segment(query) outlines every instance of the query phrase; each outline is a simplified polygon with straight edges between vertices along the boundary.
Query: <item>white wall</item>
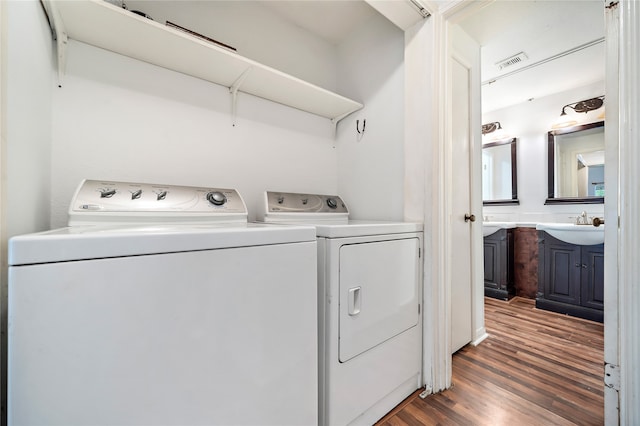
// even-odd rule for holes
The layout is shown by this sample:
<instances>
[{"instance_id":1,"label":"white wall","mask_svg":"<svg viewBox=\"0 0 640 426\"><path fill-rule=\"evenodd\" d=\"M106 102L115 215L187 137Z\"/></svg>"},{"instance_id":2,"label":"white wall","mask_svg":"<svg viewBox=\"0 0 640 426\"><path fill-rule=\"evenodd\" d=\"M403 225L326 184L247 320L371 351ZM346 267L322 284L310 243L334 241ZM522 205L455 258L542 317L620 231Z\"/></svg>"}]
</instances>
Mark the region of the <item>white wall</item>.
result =
<instances>
[{"instance_id":1,"label":"white wall","mask_svg":"<svg viewBox=\"0 0 640 426\"><path fill-rule=\"evenodd\" d=\"M64 87L55 90L53 106L52 196L52 226L65 226L67 208L75 188L83 178L104 179L237 188L244 197L252 220L263 190L336 192L336 162L331 123L326 119L245 94L239 94L237 124L233 128L231 117L231 98L227 88L157 67L71 40Z\"/></svg>"},{"instance_id":2,"label":"white wall","mask_svg":"<svg viewBox=\"0 0 640 426\"><path fill-rule=\"evenodd\" d=\"M51 93L53 81L52 66L53 56L51 35L45 15L39 2L35 1L9 1L7 5L8 27L7 31L6 84L6 158L4 174L6 185L6 227L10 235L46 229L49 225L49 198L51 123Z\"/></svg>"},{"instance_id":3,"label":"white wall","mask_svg":"<svg viewBox=\"0 0 640 426\"><path fill-rule=\"evenodd\" d=\"M336 90L336 48L326 41L301 29L286 19L278 15L262 1L231 1L227 0L205 1L167 1L125 0L128 9L143 11L152 17L154 21L164 24L167 20L236 48L239 54L330 90ZM113 3L121 5L121 0L109 0Z\"/></svg>"},{"instance_id":4,"label":"white wall","mask_svg":"<svg viewBox=\"0 0 640 426\"><path fill-rule=\"evenodd\" d=\"M44 12L38 1L5 1L0 5L2 22L0 26L2 45L0 49L2 67L0 72L1 88L1 163L2 188L0 192L1 214L0 237L2 248L0 279L1 308L0 327L2 331L0 364L1 378L2 424L6 411L7 283L7 239L18 234L40 231L49 228L50 163L52 63L53 53L51 36Z\"/></svg>"},{"instance_id":5,"label":"white wall","mask_svg":"<svg viewBox=\"0 0 640 426\"><path fill-rule=\"evenodd\" d=\"M239 93L236 126L232 128L230 95L227 88L144 63L72 40L69 45L64 87L55 90L53 104L52 199L52 227L65 226L67 219L67 209L73 192L82 179L88 178L236 188L243 196L249 210L249 219L254 220L264 190L337 193L337 163L332 127L329 120L245 94ZM269 8L253 2L146 2L126 1L128 8L143 10L159 22L169 20L234 46L239 53L335 91L337 53L334 46L273 14Z\"/></svg>"},{"instance_id":6,"label":"white wall","mask_svg":"<svg viewBox=\"0 0 640 426\"><path fill-rule=\"evenodd\" d=\"M288 52L284 57L292 58L310 47L324 46L314 52L314 60L296 60L296 74L326 87L339 74L337 88L329 88L364 103L365 109L340 123L337 138L333 138L332 125L326 119L244 94L239 95L237 126L231 127L231 97L225 88L73 41L69 43L67 70L63 87L55 90L53 103L52 200L52 227L66 225L68 204L75 188L83 178L107 179L238 188L249 208L249 220L254 219L263 190L338 193L347 201L354 218L403 220L403 33L377 13L364 28L357 29L343 45L336 48L296 27L286 25L268 10L260 12L260 28L251 31L242 24L241 16L249 15L250 24L257 19L241 1L238 5L237 26L227 29L231 44L250 33L255 41L263 29L266 34L276 34L279 42L269 43L270 51ZM157 20L169 19L159 12L169 13L173 2L157 2L163 10L144 10ZM292 67L273 53L268 63L293 74ZM356 138L355 120L368 118L364 138ZM250 44L238 50L249 50ZM250 56L257 60L255 50Z\"/></svg>"},{"instance_id":7,"label":"white wall","mask_svg":"<svg viewBox=\"0 0 640 426\"><path fill-rule=\"evenodd\" d=\"M568 205L543 205L548 195L547 176L547 134L552 124L558 117L564 105L604 94L604 82L598 82L587 86L537 99L510 107L483 114L483 123L499 121L509 136L517 138L517 177L519 205L509 206L484 206L483 216L490 221L508 221L524 223L555 222L572 222L584 210L590 216L602 216L604 212L604 204ZM598 109L597 114L603 111ZM595 113L590 113L590 118Z\"/></svg>"},{"instance_id":8,"label":"white wall","mask_svg":"<svg viewBox=\"0 0 640 426\"><path fill-rule=\"evenodd\" d=\"M404 32L379 15L375 15L368 24L353 32L347 41L339 47L339 72L338 91L346 96L361 100L366 107L340 122L340 132L336 145L338 153L338 192L347 202L353 219L403 220L404 204ZM364 134L358 134L355 121L359 120L361 130L365 119L366 127Z\"/></svg>"}]
</instances>

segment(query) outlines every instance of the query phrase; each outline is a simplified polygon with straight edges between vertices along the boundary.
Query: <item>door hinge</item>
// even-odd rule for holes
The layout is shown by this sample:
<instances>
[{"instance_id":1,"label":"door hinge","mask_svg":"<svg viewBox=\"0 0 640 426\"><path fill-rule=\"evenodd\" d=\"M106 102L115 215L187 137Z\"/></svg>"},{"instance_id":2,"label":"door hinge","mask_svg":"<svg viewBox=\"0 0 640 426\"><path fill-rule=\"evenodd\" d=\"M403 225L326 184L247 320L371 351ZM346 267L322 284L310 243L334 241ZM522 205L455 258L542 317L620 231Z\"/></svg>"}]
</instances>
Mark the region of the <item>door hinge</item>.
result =
<instances>
[{"instance_id":1,"label":"door hinge","mask_svg":"<svg viewBox=\"0 0 640 426\"><path fill-rule=\"evenodd\" d=\"M618 391L620 390L620 367L617 365L605 363L605 369L604 382L606 386L615 390Z\"/></svg>"},{"instance_id":2,"label":"door hinge","mask_svg":"<svg viewBox=\"0 0 640 426\"><path fill-rule=\"evenodd\" d=\"M419 246L418 253L418 257L421 258L421 249Z\"/></svg>"},{"instance_id":3,"label":"door hinge","mask_svg":"<svg viewBox=\"0 0 640 426\"><path fill-rule=\"evenodd\" d=\"M428 385L426 385L425 388L419 395L421 399L425 399L426 398L433 393L432 387Z\"/></svg>"}]
</instances>

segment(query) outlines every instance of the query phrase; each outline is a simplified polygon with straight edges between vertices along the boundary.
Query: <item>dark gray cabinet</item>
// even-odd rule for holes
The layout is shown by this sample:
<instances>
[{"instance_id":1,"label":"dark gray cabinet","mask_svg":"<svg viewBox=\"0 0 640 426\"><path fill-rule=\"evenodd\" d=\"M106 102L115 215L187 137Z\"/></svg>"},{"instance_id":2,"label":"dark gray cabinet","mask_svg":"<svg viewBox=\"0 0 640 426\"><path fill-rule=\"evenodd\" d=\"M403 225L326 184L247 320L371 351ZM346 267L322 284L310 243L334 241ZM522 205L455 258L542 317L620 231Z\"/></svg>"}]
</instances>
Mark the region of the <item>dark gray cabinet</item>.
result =
<instances>
[{"instance_id":1,"label":"dark gray cabinet","mask_svg":"<svg viewBox=\"0 0 640 426\"><path fill-rule=\"evenodd\" d=\"M515 292L513 267L514 263L514 238L513 229L501 229L490 235L484 237L484 290L485 296L506 300L514 296Z\"/></svg>"},{"instance_id":2,"label":"dark gray cabinet","mask_svg":"<svg viewBox=\"0 0 640 426\"><path fill-rule=\"evenodd\" d=\"M603 321L604 264L604 244L585 246L570 244L557 239L543 231L539 231L539 253L538 292L535 307L600 322Z\"/></svg>"},{"instance_id":3,"label":"dark gray cabinet","mask_svg":"<svg viewBox=\"0 0 640 426\"><path fill-rule=\"evenodd\" d=\"M581 305L587 307L597 309L602 311L604 307L604 244L593 246L584 246L582 250L582 264L587 266L583 269L581 279L582 286L581 291Z\"/></svg>"}]
</instances>

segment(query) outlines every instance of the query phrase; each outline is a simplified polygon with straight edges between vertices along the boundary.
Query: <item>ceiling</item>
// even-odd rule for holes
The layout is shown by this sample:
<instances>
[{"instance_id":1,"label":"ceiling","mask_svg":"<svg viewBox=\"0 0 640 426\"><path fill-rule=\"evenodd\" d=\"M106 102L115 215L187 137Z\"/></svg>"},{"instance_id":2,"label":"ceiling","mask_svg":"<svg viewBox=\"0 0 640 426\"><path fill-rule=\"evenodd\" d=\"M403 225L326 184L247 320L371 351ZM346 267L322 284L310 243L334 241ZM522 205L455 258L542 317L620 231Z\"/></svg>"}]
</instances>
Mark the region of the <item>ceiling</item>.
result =
<instances>
[{"instance_id":1,"label":"ceiling","mask_svg":"<svg viewBox=\"0 0 640 426\"><path fill-rule=\"evenodd\" d=\"M482 108L484 113L537 98L587 85L604 80L604 2L600 0L495 0L460 22L461 27L481 45ZM260 2L292 22L334 44L338 44L347 37L352 29L356 28L377 13L365 1L343 0L273 0ZM528 59L500 70L495 64L523 51Z\"/></svg>"},{"instance_id":2,"label":"ceiling","mask_svg":"<svg viewBox=\"0 0 640 426\"><path fill-rule=\"evenodd\" d=\"M481 58L482 100L483 112L488 112L530 100L604 80L605 69L604 50L604 2L600 0L574 0L538 1L522 0L516 1L496 0L460 23L461 27L481 45ZM500 70L495 64L524 51L528 59Z\"/></svg>"},{"instance_id":3,"label":"ceiling","mask_svg":"<svg viewBox=\"0 0 640 426\"><path fill-rule=\"evenodd\" d=\"M261 4L270 8L275 12L297 25L335 45L340 43L347 38L351 31L373 17L377 12L364 1L344 0L270 0L261 2Z\"/></svg>"}]
</instances>

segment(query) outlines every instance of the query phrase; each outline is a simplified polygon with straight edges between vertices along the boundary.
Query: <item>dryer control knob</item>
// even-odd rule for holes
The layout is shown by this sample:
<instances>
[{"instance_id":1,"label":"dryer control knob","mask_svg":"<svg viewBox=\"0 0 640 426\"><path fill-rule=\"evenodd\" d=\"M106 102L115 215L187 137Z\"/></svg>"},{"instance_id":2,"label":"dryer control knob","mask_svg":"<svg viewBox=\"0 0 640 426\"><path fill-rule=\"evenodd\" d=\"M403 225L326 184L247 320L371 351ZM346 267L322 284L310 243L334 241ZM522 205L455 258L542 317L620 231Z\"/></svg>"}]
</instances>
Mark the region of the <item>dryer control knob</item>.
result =
<instances>
[{"instance_id":1,"label":"dryer control knob","mask_svg":"<svg viewBox=\"0 0 640 426\"><path fill-rule=\"evenodd\" d=\"M226 197L222 192L217 191L214 191L207 193L206 197L209 202L214 205L219 206L223 205L227 202L227 198Z\"/></svg>"},{"instance_id":2,"label":"dryer control knob","mask_svg":"<svg viewBox=\"0 0 640 426\"><path fill-rule=\"evenodd\" d=\"M326 201L327 204L329 208L334 209L338 208L337 207L337 203L336 200L332 198L328 198Z\"/></svg>"}]
</instances>

